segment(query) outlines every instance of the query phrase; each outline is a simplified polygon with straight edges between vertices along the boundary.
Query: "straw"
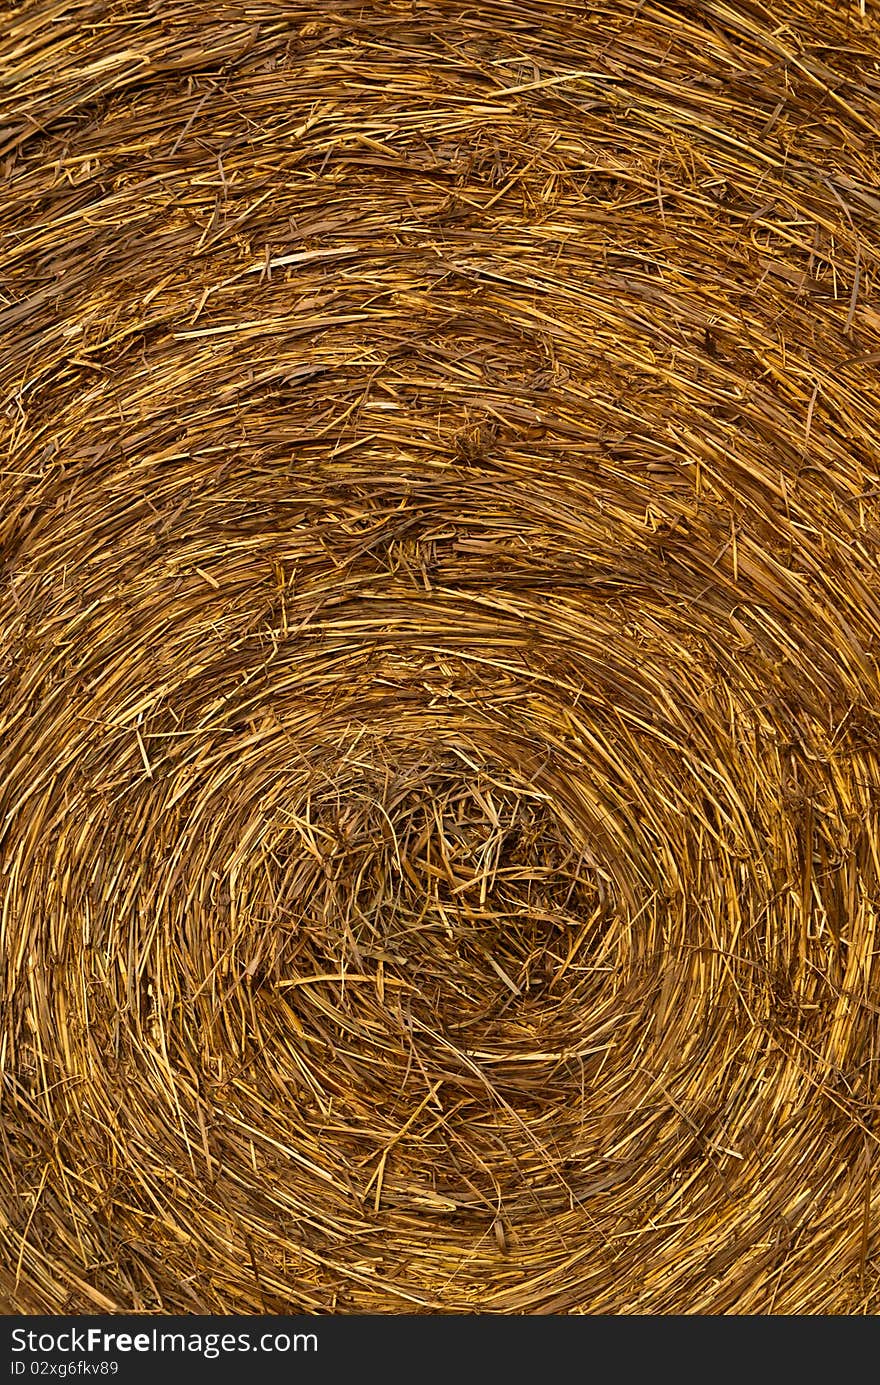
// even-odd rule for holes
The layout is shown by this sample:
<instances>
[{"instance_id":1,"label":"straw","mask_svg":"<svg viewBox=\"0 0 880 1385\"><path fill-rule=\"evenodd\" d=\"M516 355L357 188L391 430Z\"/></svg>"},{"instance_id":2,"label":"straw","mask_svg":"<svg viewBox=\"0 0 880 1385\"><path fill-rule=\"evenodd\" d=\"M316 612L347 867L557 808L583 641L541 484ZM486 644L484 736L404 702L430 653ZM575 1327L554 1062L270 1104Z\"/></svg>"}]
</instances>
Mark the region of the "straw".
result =
<instances>
[{"instance_id":1,"label":"straw","mask_svg":"<svg viewBox=\"0 0 880 1385\"><path fill-rule=\"evenodd\" d=\"M0 32L0 1304L20 1313L873 1313L879 1311L877 1215L880 628L880 28L875 4L753 0L431 3L79 3L6 6Z\"/></svg>"}]
</instances>

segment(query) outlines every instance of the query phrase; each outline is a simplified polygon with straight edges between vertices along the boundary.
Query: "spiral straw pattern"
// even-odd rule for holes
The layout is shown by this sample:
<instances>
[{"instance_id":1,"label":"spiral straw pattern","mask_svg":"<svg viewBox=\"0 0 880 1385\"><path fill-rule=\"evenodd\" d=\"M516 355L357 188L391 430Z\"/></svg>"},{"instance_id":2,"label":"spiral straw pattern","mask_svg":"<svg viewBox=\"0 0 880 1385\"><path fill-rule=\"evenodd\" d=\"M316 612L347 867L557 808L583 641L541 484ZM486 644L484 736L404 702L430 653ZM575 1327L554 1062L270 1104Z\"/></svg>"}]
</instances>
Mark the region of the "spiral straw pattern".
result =
<instances>
[{"instance_id":1,"label":"spiral straw pattern","mask_svg":"<svg viewBox=\"0 0 880 1385\"><path fill-rule=\"evenodd\" d=\"M0 29L0 456L0 1072L0 1299L21 1312L861 1313L879 1311L877 1213L880 626L880 29L877 8L802 0L568 3L340 0L336 6L37 2L9 8Z\"/></svg>"}]
</instances>

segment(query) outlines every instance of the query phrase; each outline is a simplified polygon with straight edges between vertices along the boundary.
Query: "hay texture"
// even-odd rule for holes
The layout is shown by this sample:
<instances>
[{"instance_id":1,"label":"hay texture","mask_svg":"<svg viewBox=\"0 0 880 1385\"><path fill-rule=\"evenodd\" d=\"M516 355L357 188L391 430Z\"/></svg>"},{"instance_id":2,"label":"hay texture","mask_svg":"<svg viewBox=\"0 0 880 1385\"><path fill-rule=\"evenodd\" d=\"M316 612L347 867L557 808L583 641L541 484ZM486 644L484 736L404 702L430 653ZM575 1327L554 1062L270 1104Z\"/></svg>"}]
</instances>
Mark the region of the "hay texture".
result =
<instances>
[{"instance_id":1,"label":"hay texture","mask_svg":"<svg viewBox=\"0 0 880 1385\"><path fill-rule=\"evenodd\" d=\"M875 1313L877 1309L880 807L880 26L876 4L741 0L461 3L47 3L4 8L0 28L0 927L2 931L0 1299L21 1312Z\"/></svg>"}]
</instances>

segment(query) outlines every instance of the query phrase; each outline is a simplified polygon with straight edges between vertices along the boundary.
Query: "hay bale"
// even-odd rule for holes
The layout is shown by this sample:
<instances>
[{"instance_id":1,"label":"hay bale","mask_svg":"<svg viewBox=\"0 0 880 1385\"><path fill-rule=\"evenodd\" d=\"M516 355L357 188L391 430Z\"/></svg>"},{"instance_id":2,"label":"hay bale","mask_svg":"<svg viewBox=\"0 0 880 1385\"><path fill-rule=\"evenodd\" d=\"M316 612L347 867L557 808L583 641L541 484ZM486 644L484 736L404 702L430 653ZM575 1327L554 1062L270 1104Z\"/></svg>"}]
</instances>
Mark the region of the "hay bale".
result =
<instances>
[{"instance_id":1,"label":"hay bale","mask_svg":"<svg viewBox=\"0 0 880 1385\"><path fill-rule=\"evenodd\" d=\"M877 1213L880 398L880 96L877 5L735 0L456 5L447 1L273 5L89 3L69 13L41 0L8 10L0 40L0 390L4 403L0 489L0 836L2 903L0 1297L18 1311L319 1312L861 1313L878 1311Z\"/></svg>"}]
</instances>

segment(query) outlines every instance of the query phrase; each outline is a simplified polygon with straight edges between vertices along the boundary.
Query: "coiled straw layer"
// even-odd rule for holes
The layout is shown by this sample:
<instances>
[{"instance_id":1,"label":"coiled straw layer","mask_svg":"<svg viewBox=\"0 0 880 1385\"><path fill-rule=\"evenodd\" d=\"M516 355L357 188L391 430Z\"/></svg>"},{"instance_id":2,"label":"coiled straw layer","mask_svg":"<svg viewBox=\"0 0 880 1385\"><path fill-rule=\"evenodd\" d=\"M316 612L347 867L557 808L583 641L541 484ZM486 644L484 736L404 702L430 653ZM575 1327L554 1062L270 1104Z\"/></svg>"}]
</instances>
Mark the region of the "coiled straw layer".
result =
<instances>
[{"instance_id":1,"label":"coiled straw layer","mask_svg":"<svg viewBox=\"0 0 880 1385\"><path fill-rule=\"evenodd\" d=\"M19 1311L793 1313L877 1312L880 506L880 32L876 7L797 0L610 0L604 4L379 0L317 4L39 3L6 9L0 29L0 392L4 406L0 479L0 926L2 930L0 1296Z\"/></svg>"}]
</instances>

